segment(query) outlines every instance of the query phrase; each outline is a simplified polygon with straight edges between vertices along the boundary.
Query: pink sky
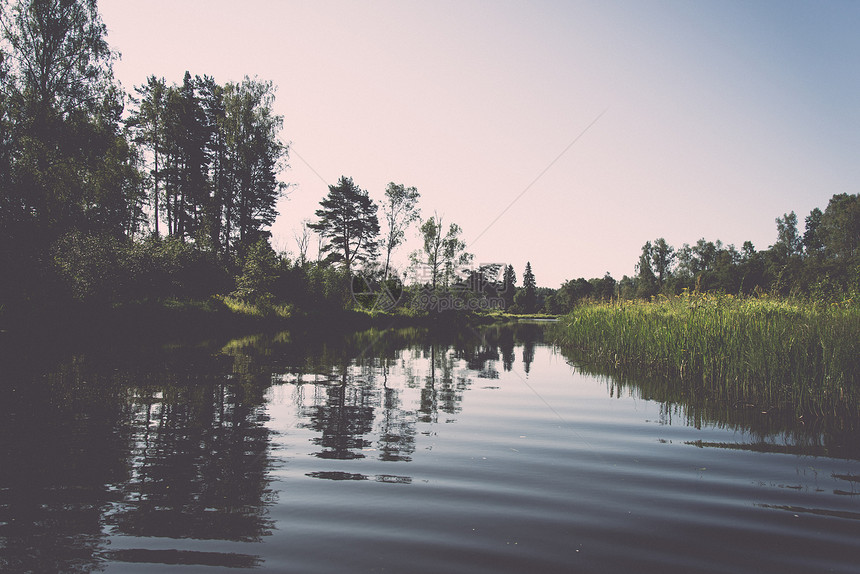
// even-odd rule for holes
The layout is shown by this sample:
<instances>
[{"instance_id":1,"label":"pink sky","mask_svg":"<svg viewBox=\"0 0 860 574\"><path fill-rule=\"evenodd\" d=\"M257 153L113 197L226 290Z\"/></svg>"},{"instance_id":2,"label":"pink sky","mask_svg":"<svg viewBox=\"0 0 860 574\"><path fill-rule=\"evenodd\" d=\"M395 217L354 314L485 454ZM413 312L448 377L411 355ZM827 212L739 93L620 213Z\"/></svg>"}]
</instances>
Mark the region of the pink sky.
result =
<instances>
[{"instance_id":1,"label":"pink sky","mask_svg":"<svg viewBox=\"0 0 860 574\"><path fill-rule=\"evenodd\" d=\"M571 278L632 275L642 243L661 236L676 247L703 238L741 245L747 239L763 250L775 240L774 218L794 209L801 221L814 206L824 208L832 194L860 191L860 3L832 1L822 3L702 1L560 2L465 1L449 2L244 1L100 0L111 46L123 54L114 71L128 91L154 73L178 84L185 72L213 75L220 84L255 75L278 85L276 111L284 116L283 139L292 143L291 167L281 178L294 186L273 229L275 247L295 251L294 230L314 213L329 184L345 174L379 200L389 180L418 188L425 216L437 212L461 226L477 262L511 262L520 278L529 259L539 285L554 287ZM395 259L404 266L408 252L420 246L416 235Z\"/></svg>"}]
</instances>

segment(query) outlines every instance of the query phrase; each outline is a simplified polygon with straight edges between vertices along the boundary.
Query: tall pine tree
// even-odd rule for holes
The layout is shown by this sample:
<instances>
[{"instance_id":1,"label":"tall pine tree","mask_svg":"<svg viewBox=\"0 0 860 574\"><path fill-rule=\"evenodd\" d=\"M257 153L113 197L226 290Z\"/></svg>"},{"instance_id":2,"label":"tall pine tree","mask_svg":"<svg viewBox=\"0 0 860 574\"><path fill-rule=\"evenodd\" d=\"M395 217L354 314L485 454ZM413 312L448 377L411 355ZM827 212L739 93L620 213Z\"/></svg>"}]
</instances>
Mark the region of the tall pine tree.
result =
<instances>
[{"instance_id":1,"label":"tall pine tree","mask_svg":"<svg viewBox=\"0 0 860 574\"><path fill-rule=\"evenodd\" d=\"M187 71L182 84L166 86L163 79L149 77L146 85L136 88L139 98L130 122L135 129L136 141L146 152L147 161L151 166L151 205L157 235L160 221L167 223L167 234L182 240L194 240L198 246L229 256L237 243L247 247L270 235L266 228L272 225L277 215L276 203L287 187L277 178L289 149L278 140L283 118L273 113L274 87L271 83L246 78L240 83L217 84L210 76L193 76Z\"/></svg>"},{"instance_id":2,"label":"tall pine tree","mask_svg":"<svg viewBox=\"0 0 860 574\"><path fill-rule=\"evenodd\" d=\"M225 254L229 254L234 245L250 246L270 234L265 228L272 225L277 215L276 203L286 190L286 185L277 179L288 148L278 140L278 136L283 124L283 117L273 113L274 89L273 83L254 80L247 77L240 83L228 83L223 90L224 117L221 129L225 154L224 163L226 182L221 188L223 192L224 229L222 235Z\"/></svg>"},{"instance_id":3,"label":"tall pine tree","mask_svg":"<svg viewBox=\"0 0 860 574\"><path fill-rule=\"evenodd\" d=\"M377 207L366 191L357 186L350 177L342 176L336 185L330 185L328 195L321 202L321 208L316 211L318 221L308 226L330 241L322 250L328 253L326 260L343 264L347 271L351 270L355 264L372 260L377 256L378 246L379 225L377 215Z\"/></svg>"},{"instance_id":4,"label":"tall pine tree","mask_svg":"<svg viewBox=\"0 0 860 574\"><path fill-rule=\"evenodd\" d=\"M520 292L521 296L517 298L517 303L523 312L528 313L534 313L537 309L536 281L529 261L527 263L523 275L523 287Z\"/></svg>"}]
</instances>

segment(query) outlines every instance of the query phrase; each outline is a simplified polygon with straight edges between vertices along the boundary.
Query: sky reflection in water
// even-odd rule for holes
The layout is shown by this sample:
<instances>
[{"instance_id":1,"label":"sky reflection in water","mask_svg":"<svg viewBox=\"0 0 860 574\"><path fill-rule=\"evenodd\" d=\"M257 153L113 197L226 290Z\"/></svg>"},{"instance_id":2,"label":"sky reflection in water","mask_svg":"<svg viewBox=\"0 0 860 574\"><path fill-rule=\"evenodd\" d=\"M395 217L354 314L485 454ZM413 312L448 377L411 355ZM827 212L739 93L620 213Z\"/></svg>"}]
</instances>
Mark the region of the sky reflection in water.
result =
<instances>
[{"instance_id":1,"label":"sky reflection in water","mask_svg":"<svg viewBox=\"0 0 860 574\"><path fill-rule=\"evenodd\" d=\"M795 413L764 413L745 407L713 404L705 397L680 397L674 385L631 376L626 380L588 371L542 342L542 326L524 324L441 337L416 329L360 333L353 337L257 336L209 346L183 346L161 351L91 352L57 362L45 372L32 365L4 371L0 409L0 571L149 572L181 565L184 571L210 571L214 566L305 572L393 570L418 572L721 571L851 570L860 558L860 469L856 420L798 419Z\"/></svg>"}]
</instances>

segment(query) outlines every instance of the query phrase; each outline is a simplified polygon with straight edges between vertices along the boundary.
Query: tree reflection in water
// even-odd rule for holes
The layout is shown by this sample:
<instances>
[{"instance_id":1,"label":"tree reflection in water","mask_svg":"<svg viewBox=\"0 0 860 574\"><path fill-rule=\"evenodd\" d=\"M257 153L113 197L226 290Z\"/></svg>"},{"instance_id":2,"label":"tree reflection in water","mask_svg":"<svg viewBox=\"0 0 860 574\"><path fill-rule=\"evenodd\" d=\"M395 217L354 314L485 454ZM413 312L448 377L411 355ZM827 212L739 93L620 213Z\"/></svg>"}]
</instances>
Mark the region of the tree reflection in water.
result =
<instances>
[{"instance_id":1,"label":"tree reflection in water","mask_svg":"<svg viewBox=\"0 0 860 574\"><path fill-rule=\"evenodd\" d=\"M107 538L101 527L104 509L117 498L109 485L121 482L127 474L124 457L127 434L122 424L122 396L102 377L90 378L88 385L81 385L83 365L76 358L51 373L30 379L31 373L9 368L3 369L0 382L3 398L0 402L0 572L88 572L98 567L98 550L104 547Z\"/></svg>"},{"instance_id":2,"label":"tree reflection in water","mask_svg":"<svg viewBox=\"0 0 860 574\"><path fill-rule=\"evenodd\" d=\"M372 431L375 414L374 409L376 391L363 379L349 381L348 367L341 366L340 382L326 388L326 402L305 409L304 417L309 420L303 426L319 432L321 436L313 441L323 449L315 455L321 458L345 460L365 457L362 451L372 444L363 437Z\"/></svg>"},{"instance_id":3,"label":"tree reflection in water","mask_svg":"<svg viewBox=\"0 0 860 574\"><path fill-rule=\"evenodd\" d=\"M322 459L350 460L375 456L385 462L409 462L414 452L417 425L444 422L454 421L461 410L463 397L475 379L499 379L499 358L505 371L513 369L515 344L526 344L524 359L533 360L535 344L542 340L542 326L522 324L514 327L490 327L479 332L467 329L459 333L434 332L416 328L361 333L337 346L327 343L319 353L310 353L297 363L284 365L284 372L273 377L277 383L296 384L298 389L311 384L315 390L311 398L304 392L296 394L295 402L301 427L319 433L311 442L321 448L313 454ZM415 411L404 407L399 388L389 386L388 377L394 370L400 385L420 391ZM363 480L371 477L353 473L321 471L309 474L315 477L336 480ZM284 349L259 356L283 357L291 353ZM375 480L390 480L390 475L378 475Z\"/></svg>"},{"instance_id":4,"label":"tree reflection in water","mask_svg":"<svg viewBox=\"0 0 860 574\"><path fill-rule=\"evenodd\" d=\"M262 390L225 371L230 365L206 352L182 352L137 356L76 355L43 375L28 369L6 370L0 385L7 400L0 402L0 572L87 572L101 569L106 560L184 564L220 563L253 566L260 562L256 557L236 554L199 553L187 551L107 550L109 535L249 541L259 540L273 528L266 509L273 499L267 472L271 465Z\"/></svg>"},{"instance_id":5,"label":"tree reflection in water","mask_svg":"<svg viewBox=\"0 0 860 574\"><path fill-rule=\"evenodd\" d=\"M140 536L248 541L258 541L270 531L271 523L265 517L265 506L271 498L267 477L269 440L265 414L259 396L251 397L239 381L202 381L190 386L177 386L166 390L134 389L129 402L130 454L128 479L119 487L123 498L112 510L106 521L117 534Z\"/></svg>"},{"instance_id":6,"label":"tree reflection in water","mask_svg":"<svg viewBox=\"0 0 860 574\"><path fill-rule=\"evenodd\" d=\"M0 565L0 572L87 572L101 569L107 561L257 567L263 559L255 555L187 549L108 548L109 537L156 537L163 541L191 539L257 543L276 527L268 512L276 497L270 483L274 464L266 407L267 390L274 385L293 385L293 407L302 429L310 431L313 454L324 461L375 458L380 462L409 463L414 457L419 426L457 421L465 394L477 379L499 379L499 369L529 374L537 345L543 343L543 325L520 325L448 332L414 328L384 331L372 330L349 335L327 333L244 337L223 345L81 353L41 371L35 359L25 368L3 365L0 371ZM856 417L801 416L790 407L768 412L701 393L672 381L587 367L574 356L566 356L572 368L604 377L609 395L631 394L661 403L661 420L668 424L676 416L695 426L707 424L743 429L752 438L749 445L696 444L703 448L736 448L859 458ZM371 475L328 468L305 474L318 479L412 483L404 464L395 472ZM844 491L851 494L857 477L848 477Z\"/></svg>"}]
</instances>

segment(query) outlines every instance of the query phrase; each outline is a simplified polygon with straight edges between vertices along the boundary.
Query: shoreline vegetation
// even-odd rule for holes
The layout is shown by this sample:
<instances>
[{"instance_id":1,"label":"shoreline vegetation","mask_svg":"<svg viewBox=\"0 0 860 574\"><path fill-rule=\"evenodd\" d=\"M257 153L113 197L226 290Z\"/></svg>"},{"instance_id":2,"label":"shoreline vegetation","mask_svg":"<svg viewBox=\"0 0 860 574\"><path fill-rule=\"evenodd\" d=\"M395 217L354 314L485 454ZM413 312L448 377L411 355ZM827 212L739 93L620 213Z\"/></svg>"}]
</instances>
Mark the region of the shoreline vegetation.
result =
<instances>
[{"instance_id":1,"label":"shoreline vegetation","mask_svg":"<svg viewBox=\"0 0 860 574\"><path fill-rule=\"evenodd\" d=\"M805 413L820 415L842 413L857 416L860 405L860 304L854 299L828 303L763 295L755 297L735 297L729 294L686 293L671 297L661 296L649 302L620 300L582 304L553 326L551 336L560 347L583 363L599 365L618 375L635 374L664 377L690 392L703 393L731 405L765 409L794 408L799 416Z\"/></svg>"},{"instance_id":2,"label":"shoreline vegetation","mask_svg":"<svg viewBox=\"0 0 860 574\"><path fill-rule=\"evenodd\" d=\"M305 331L324 332L328 330L355 332L371 328L383 329L407 327L425 327L454 328L503 321L526 320L542 316L491 315L471 312L416 312L410 309L396 309L392 311L369 311L358 308L320 307L302 310L290 304L278 303L263 299L253 302L229 295L213 295L203 299L168 298L155 300L141 300L110 305L66 303L62 306L44 307L15 317L8 313L0 324L0 344L9 345L15 338L43 343L69 341L85 338L108 339L159 339L165 342L190 341L211 336L237 336L284 331Z\"/></svg>"}]
</instances>

